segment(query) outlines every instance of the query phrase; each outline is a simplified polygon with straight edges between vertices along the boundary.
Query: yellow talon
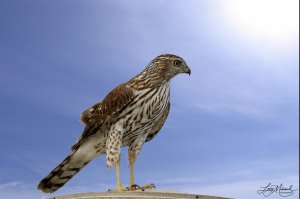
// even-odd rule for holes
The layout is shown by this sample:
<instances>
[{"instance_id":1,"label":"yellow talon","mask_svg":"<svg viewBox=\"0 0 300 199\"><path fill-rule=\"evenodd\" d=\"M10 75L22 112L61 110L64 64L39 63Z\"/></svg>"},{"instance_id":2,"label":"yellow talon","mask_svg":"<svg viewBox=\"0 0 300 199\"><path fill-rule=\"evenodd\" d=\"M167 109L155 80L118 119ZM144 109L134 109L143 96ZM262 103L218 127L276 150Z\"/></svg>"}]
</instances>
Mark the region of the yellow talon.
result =
<instances>
[{"instance_id":1,"label":"yellow talon","mask_svg":"<svg viewBox=\"0 0 300 199\"><path fill-rule=\"evenodd\" d=\"M128 186L128 191L134 191L138 190L145 191L147 189L154 189L155 187L156 186L152 183L150 184L146 184L148 185L141 186L134 184L129 187Z\"/></svg>"}]
</instances>

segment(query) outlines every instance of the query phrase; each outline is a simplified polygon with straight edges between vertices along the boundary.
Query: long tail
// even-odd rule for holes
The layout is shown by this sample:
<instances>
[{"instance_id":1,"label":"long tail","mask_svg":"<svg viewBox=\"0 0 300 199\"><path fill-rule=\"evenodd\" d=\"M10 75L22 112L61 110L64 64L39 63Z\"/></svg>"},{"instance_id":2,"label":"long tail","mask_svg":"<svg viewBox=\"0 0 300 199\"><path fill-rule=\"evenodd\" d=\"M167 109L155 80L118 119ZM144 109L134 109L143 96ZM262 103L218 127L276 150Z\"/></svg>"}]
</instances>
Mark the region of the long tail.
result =
<instances>
[{"instance_id":1,"label":"long tail","mask_svg":"<svg viewBox=\"0 0 300 199\"><path fill-rule=\"evenodd\" d=\"M81 154L76 153L76 152L77 151L73 152L67 157L54 169L43 179L40 182L37 187L37 188L43 192L47 193L51 193L55 191L61 187L67 182L85 166L92 160L92 156L85 156Z\"/></svg>"}]
</instances>

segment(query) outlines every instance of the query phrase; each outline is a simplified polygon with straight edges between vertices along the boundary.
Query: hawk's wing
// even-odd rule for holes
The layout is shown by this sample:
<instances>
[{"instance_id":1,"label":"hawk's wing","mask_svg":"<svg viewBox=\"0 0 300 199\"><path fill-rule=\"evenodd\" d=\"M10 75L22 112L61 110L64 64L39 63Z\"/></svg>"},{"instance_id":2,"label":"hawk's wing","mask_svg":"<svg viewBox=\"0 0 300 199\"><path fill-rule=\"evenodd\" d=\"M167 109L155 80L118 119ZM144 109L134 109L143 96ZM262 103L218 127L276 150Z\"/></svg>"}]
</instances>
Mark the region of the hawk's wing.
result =
<instances>
[{"instance_id":1,"label":"hawk's wing","mask_svg":"<svg viewBox=\"0 0 300 199\"><path fill-rule=\"evenodd\" d=\"M116 115L124 109L125 109L128 104L134 99L134 91L125 84L121 84L113 90L100 102L94 105L90 108L84 111L81 115L81 120L86 126L82 134L75 145L73 145L72 150L77 150L82 143L86 140L86 138L96 133L99 128L108 120L114 120Z\"/></svg>"},{"instance_id":2,"label":"hawk's wing","mask_svg":"<svg viewBox=\"0 0 300 199\"><path fill-rule=\"evenodd\" d=\"M145 141L146 142L147 142L153 139L157 134L160 130L164 124L168 116L170 108L170 101L165 109L163 114L155 124L151 130L151 131L148 135Z\"/></svg>"}]
</instances>

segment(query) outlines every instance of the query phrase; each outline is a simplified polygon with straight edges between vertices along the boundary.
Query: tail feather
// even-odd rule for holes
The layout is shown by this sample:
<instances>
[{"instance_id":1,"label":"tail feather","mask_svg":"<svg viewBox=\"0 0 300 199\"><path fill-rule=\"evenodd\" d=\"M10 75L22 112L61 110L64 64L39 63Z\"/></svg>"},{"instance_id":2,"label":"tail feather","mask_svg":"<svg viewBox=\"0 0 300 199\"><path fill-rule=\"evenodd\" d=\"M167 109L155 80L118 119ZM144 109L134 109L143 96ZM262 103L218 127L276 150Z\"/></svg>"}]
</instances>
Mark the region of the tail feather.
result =
<instances>
[{"instance_id":1,"label":"tail feather","mask_svg":"<svg viewBox=\"0 0 300 199\"><path fill-rule=\"evenodd\" d=\"M85 166L91 161L91 159L81 158L76 157L76 152L74 152L67 157L54 169L43 179L40 182L37 187L37 188L43 192L47 193L51 193L55 191L61 187L66 183L76 174Z\"/></svg>"}]
</instances>

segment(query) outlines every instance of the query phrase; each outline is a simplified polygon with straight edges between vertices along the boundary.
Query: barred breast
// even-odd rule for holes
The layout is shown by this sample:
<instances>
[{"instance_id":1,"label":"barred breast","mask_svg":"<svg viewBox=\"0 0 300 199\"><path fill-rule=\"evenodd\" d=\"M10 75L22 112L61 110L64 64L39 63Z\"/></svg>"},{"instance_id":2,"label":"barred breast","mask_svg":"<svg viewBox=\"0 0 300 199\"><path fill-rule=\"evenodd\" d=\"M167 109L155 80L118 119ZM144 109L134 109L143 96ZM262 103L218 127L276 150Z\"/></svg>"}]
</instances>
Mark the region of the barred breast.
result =
<instances>
[{"instance_id":1,"label":"barred breast","mask_svg":"<svg viewBox=\"0 0 300 199\"><path fill-rule=\"evenodd\" d=\"M122 146L129 146L134 140L143 135L149 133L149 131L161 116L166 108L169 102L170 94L170 90L169 83L167 83L157 88L151 88L145 89L141 91L137 91L137 96L135 100L130 103L124 112L124 117L120 121L123 125L124 129L124 133L122 141Z\"/></svg>"}]
</instances>

